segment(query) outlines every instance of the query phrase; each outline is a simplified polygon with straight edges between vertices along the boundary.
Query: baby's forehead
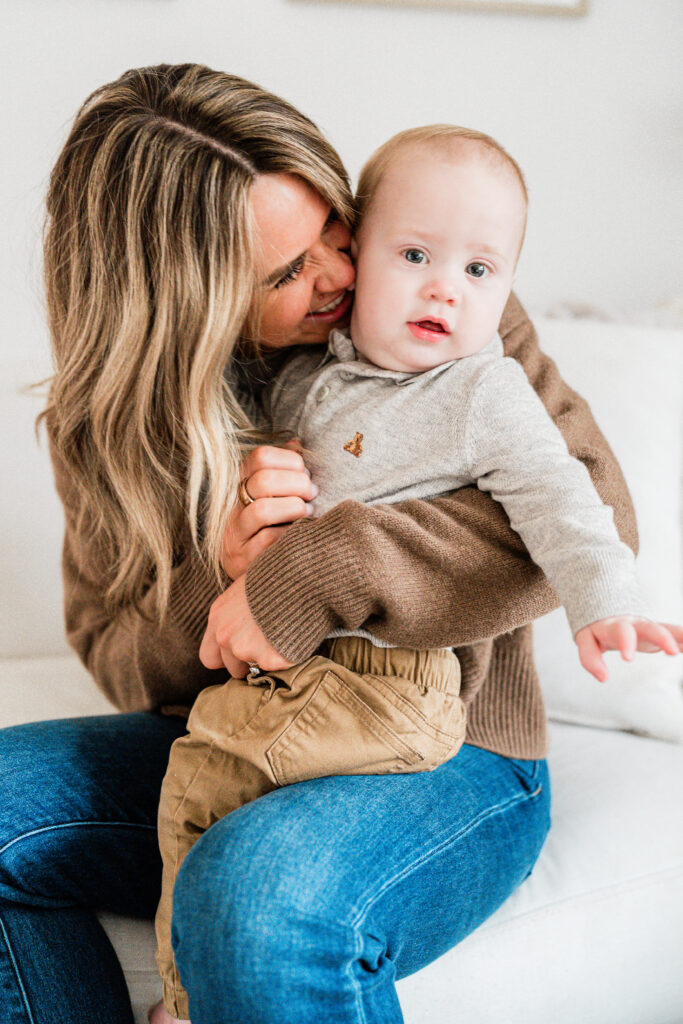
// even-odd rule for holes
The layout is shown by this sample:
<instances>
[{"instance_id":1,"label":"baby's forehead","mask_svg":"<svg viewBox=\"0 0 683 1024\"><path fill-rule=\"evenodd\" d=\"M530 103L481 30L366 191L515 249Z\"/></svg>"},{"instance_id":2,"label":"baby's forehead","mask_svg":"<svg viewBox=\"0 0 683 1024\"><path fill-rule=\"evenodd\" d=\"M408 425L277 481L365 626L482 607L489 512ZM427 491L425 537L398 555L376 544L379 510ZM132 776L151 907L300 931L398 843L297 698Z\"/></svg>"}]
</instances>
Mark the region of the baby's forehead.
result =
<instances>
[{"instance_id":1,"label":"baby's forehead","mask_svg":"<svg viewBox=\"0 0 683 1024\"><path fill-rule=\"evenodd\" d=\"M455 173L464 167L476 168L479 174L490 181L492 187L514 190L522 196L523 190L516 171L504 154L480 141L466 138L437 138L420 143L410 142L396 151L378 182L378 190L386 180L407 189L416 185L422 173L427 174L435 163L446 169L451 168Z\"/></svg>"},{"instance_id":2,"label":"baby's forehead","mask_svg":"<svg viewBox=\"0 0 683 1024\"><path fill-rule=\"evenodd\" d=\"M515 172L502 157L492 156L484 147L465 140L457 140L454 144L435 146L408 144L394 155L383 171L359 229L366 223L371 230L422 217L430 221L453 213L454 202L460 211L464 201L468 211L493 212L503 209L505 217L526 218L526 198Z\"/></svg>"}]
</instances>

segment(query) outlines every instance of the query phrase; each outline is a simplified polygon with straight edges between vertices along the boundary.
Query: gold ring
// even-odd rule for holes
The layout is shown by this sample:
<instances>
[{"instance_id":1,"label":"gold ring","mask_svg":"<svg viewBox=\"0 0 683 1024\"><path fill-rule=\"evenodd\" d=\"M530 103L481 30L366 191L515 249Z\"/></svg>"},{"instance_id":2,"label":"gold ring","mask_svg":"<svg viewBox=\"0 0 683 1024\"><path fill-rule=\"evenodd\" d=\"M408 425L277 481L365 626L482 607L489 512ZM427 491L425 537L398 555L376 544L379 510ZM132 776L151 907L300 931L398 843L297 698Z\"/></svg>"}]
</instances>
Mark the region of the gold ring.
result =
<instances>
[{"instance_id":1,"label":"gold ring","mask_svg":"<svg viewBox=\"0 0 683 1024\"><path fill-rule=\"evenodd\" d=\"M240 482L238 490L238 497L240 501L245 507L254 502L255 500L248 491L246 480L242 479Z\"/></svg>"}]
</instances>

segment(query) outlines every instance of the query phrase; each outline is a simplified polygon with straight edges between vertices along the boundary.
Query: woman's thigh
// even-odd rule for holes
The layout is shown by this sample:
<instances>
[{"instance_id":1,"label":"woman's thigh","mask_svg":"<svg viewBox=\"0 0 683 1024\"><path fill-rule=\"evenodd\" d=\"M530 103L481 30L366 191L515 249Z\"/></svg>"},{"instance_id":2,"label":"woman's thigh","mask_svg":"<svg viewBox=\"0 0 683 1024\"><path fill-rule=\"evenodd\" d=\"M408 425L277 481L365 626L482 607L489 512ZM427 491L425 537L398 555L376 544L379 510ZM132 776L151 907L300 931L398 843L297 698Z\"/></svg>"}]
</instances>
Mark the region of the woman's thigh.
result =
<instances>
[{"instance_id":1,"label":"woman's thigh","mask_svg":"<svg viewBox=\"0 0 683 1024\"><path fill-rule=\"evenodd\" d=\"M172 742L184 732L184 720L147 713L139 713L38 722L0 730L0 899L46 908L83 905L143 916L153 916L158 896L161 867L156 838L156 822L159 793Z\"/></svg>"},{"instance_id":2,"label":"woman's thigh","mask_svg":"<svg viewBox=\"0 0 683 1024\"><path fill-rule=\"evenodd\" d=\"M433 961L483 922L530 873L548 831L550 796L546 762L515 762L466 744L455 758L433 772L407 775L329 777L277 790L216 823L190 852L178 878L174 916L174 942L194 1024L233 1017L243 1024L317 1020L390 1024L401 1019L393 982Z\"/></svg>"}]
</instances>

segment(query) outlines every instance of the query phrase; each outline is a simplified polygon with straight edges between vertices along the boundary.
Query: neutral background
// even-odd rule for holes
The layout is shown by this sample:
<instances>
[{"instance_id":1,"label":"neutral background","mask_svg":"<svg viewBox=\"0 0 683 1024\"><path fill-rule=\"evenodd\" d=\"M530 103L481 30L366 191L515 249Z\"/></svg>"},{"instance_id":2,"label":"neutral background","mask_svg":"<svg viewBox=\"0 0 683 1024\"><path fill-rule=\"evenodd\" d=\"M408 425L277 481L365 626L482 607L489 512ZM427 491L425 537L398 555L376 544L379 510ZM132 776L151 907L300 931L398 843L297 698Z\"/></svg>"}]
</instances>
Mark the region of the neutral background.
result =
<instances>
[{"instance_id":1,"label":"neutral background","mask_svg":"<svg viewBox=\"0 0 683 1024\"><path fill-rule=\"evenodd\" d=\"M683 277L680 219L683 196L681 112L683 89L680 0L591 0L589 15L578 18L292 0L0 0L2 159L0 166L0 325L1 481L23 475L27 487L19 497L0 485L0 514L6 533L0 546L0 571L11 574L17 603L0 622L0 647L9 654L34 648L27 597L45 572L53 573L61 528L60 509L51 491L43 451L17 468L12 435L29 430L38 401L16 397L19 387L50 372L40 299L40 230L47 177L77 107L91 90L130 67L161 62L199 61L252 79L290 99L318 122L341 152L354 178L367 155L391 134L407 126L438 121L462 123L494 134L526 170L531 200L529 231L516 286L532 313L579 305L620 317L639 318L655 307L678 308ZM47 503L54 508L54 535L27 551L12 545L12 521Z\"/></svg>"}]
</instances>

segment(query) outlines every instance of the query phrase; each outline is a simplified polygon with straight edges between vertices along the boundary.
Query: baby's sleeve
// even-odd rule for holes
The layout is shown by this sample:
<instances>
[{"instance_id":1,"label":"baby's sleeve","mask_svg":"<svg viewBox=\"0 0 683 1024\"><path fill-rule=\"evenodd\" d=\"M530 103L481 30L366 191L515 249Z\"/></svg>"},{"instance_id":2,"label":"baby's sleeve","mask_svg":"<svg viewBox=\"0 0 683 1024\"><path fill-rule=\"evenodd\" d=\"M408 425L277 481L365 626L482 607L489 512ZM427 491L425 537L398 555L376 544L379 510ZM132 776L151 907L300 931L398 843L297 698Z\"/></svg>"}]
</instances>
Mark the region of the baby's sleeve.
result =
<instances>
[{"instance_id":1,"label":"baby's sleeve","mask_svg":"<svg viewBox=\"0 0 683 1024\"><path fill-rule=\"evenodd\" d=\"M645 604L637 581L633 553L618 537L611 508L603 504L584 465L570 455L563 437L553 423L520 366L513 359L505 358L491 362L474 387L468 415L466 442L467 455L472 479L504 507L513 529L520 535L534 561L541 567L566 610L573 635L584 626L599 619L624 614L645 615Z\"/></svg>"}]
</instances>

